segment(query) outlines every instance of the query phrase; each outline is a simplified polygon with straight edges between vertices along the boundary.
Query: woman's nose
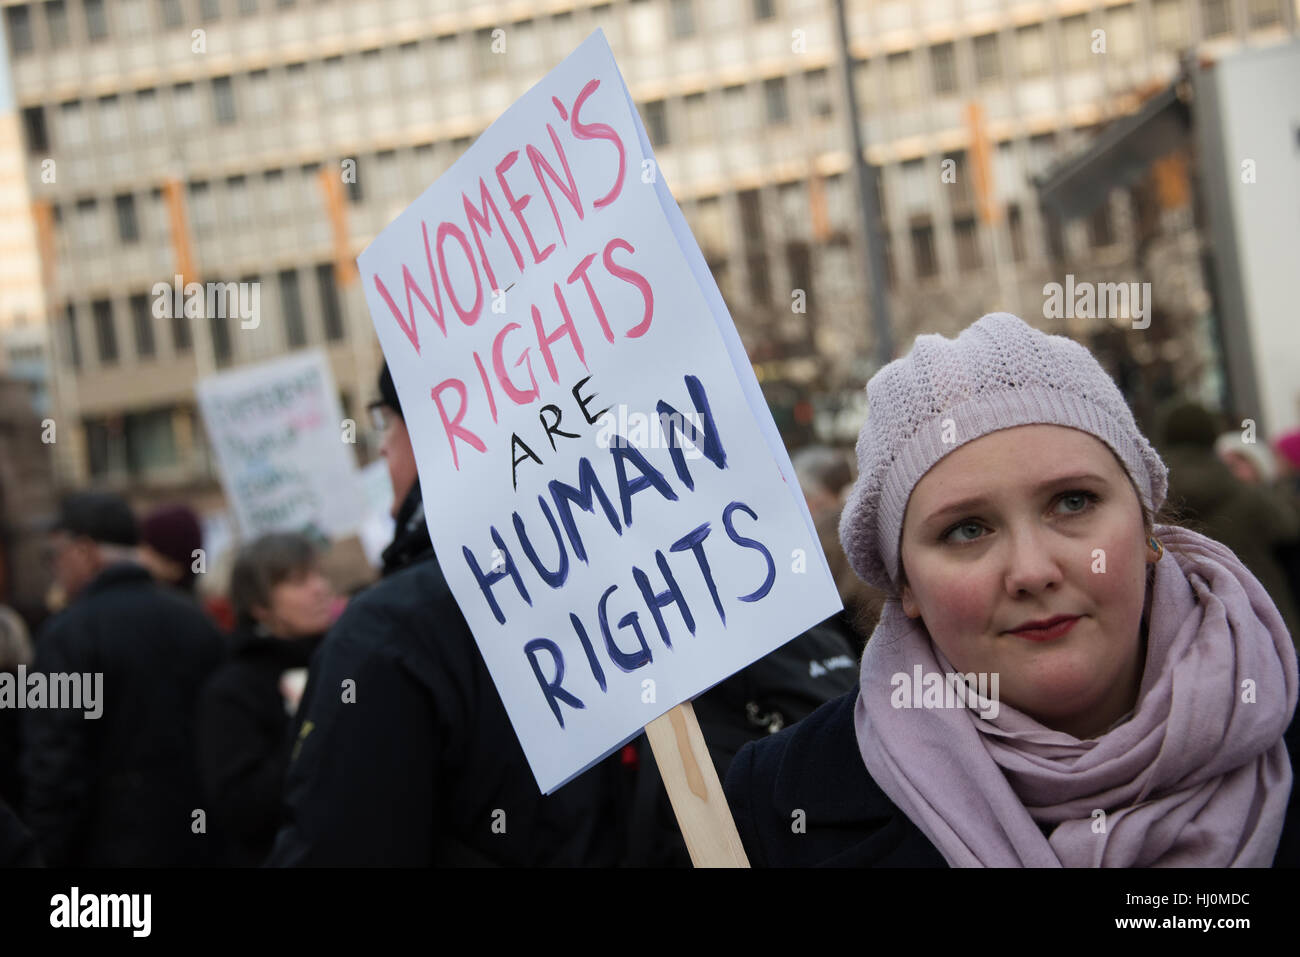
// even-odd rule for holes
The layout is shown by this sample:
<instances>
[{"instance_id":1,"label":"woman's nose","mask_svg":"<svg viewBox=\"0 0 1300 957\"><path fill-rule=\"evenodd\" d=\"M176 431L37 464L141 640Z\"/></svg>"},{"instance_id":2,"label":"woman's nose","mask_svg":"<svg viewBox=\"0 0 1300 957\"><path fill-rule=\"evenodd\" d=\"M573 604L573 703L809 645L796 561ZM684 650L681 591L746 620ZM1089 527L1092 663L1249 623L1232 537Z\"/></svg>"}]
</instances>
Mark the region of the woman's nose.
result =
<instances>
[{"instance_id":1,"label":"woman's nose","mask_svg":"<svg viewBox=\"0 0 1300 957\"><path fill-rule=\"evenodd\" d=\"M1059 584L1063 575L1060 560L1045 532L1035 529L1021 529L1008 536L1008 554L1006 558L1005 583L1007 592L1014 597L1024 594L1035 594Z\"/></svg>"}]
</instances>

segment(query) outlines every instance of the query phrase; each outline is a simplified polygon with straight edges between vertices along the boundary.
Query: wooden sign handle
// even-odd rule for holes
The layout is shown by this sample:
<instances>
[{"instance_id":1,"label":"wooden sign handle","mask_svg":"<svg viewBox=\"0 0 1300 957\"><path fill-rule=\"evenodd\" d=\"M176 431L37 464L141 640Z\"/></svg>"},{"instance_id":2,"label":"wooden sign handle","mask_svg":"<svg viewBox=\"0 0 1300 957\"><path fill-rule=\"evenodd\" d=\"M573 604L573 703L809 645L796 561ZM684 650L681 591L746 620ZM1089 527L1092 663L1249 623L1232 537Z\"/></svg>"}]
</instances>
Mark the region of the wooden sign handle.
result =
<instances>
[{"instance_id":1,"label":"wooden sign handle","mask_svg":"<svg viewBox=\"0 0 1300 957\"><path fill-rule=\"evenodd\" d=\"M695 867L750 867L747 858L691 702L687 700L648 724L645 730L691 858Z\"/></svg>"}]
</instances>

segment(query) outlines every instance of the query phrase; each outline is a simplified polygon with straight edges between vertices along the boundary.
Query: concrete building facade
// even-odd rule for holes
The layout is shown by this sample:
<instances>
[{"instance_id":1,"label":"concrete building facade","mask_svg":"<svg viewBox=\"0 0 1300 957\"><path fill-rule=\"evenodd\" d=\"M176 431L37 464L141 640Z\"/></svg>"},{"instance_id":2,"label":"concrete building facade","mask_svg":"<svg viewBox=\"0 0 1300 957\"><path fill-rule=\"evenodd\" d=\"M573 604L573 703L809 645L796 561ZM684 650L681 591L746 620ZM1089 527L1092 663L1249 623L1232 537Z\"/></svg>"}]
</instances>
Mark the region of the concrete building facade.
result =
<instances>
[{"instance_id":1,"label":"concrete building facade","mask_svg":"<svg viewBox=\"0 0 1300 957\"><path fill-rule=\"evenodd\" d=\"M193 381L208 372L315 345L328 351L347 413L361 422L380 356L359 288L337 282L335 223L320 175L339 175L346 198L347 245L354 254L462 153L479 131L595 28L604 29L640 109L663 170L714 272L764 384L859 386L870 372L871 335L830 0L623 0L592 3L288 0L2 0L27 178L34 199L49 210L51 262L45 294L57 419L67 427L56 449L60 479L211 490L214 475L193 402ZM1039 210L1029 178L1114 115L1138 107L1133 91L1170 82L1186 49L1208 53L1279 41L1296 31L1291 0L920 0L850 1L848 11L855 86L870 160L881 168L880 196L898 349L906 349L917 331L958 329L993 307L1040 315L1043 283L1061 279L1064 263L1102 279L1133 280L1133 198L1116 194L1089 223L1058 228ZM177 274L177 226L170 190L182 196L191 271L202 281L260 282L261 318L254 329L235 319L158 317L153 289ZM967 117L972 100L983 114L999 223L980 216Z\"/></svg>"}]
</instances>

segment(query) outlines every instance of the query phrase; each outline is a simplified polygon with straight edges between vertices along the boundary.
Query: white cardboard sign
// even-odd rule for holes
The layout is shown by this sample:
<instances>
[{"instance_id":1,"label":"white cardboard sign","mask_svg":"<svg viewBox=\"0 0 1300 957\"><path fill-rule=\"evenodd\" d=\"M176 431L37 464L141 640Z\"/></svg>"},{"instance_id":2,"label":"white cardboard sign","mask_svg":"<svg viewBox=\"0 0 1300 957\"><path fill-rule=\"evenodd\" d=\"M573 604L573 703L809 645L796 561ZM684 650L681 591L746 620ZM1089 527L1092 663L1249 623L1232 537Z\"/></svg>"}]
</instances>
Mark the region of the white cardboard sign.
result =
<instances>
[{"instance_id":1,"label":"white cardboard sign","mask_svg":"<svg viewBox=\"0 0 1300 957\"><path fill-rule=\"evenodd\" d=\"M484 656L539 785L548 794L637 734L649 721L707 689L837 611L841 605L792 469L721 296L663 178L604 35L598 30L486 130L463 156L373 241L358 259L368 305L398 390L424 490L428 525L440 564Z\"/></svg>"},{"instance_id":2,"label":"white cardboard sign","mask_svg":"<svg viewBox=\"0 0 1300 957\"><path fill-rule=\"evenodd\" d=\"M351 445L346 442L339 400L328 361L321 351L305 351L264 363L243 367L198 381L196 392L210 442L215 451L222 483L239 528L246 539L272 531L303 531L334 540L356 531L362 511L362 493Z\"/></svg>"}]
</instances>

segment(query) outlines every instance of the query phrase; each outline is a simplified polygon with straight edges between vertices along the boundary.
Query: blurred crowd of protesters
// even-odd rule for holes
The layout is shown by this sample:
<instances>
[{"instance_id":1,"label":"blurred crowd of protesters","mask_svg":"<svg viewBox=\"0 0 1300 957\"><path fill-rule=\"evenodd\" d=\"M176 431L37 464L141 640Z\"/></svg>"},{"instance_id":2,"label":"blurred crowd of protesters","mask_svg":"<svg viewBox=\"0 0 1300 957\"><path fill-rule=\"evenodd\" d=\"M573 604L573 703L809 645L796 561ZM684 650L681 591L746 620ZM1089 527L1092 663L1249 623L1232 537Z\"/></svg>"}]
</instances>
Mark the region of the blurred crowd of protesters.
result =
<instances>
[{"instance_id":1,"label":"blurred crowd of protesters","mask_svg":"<svg viewBox=\"0 0 1300 957\"><path fill-rule=\"evenodd\" d=\"M348 599L336 595L322 571L322 555L311 539L291 532L264 535L239 549L222 595L201 598L196 585L202 534L196 514L184 506L162 506L137 520L123 498L89 491L66 496L49 534L53 614L33 644L23 618L0 607L0 671L102 676L102 714L67 708L0 708L0 864L64 866L451 865L688 865L690 860L644 736L549 796L540 794L499 695L432 552L415 461L393 381L385 368L371 409L393 490L394 539L382 553L381 580ZM741 745L792 724L855 685L857 656L871 623L848 612L818 626L697 698L694 705L721 777ZM801 471L813 510L833 525L840 494L852 477L844 456L826 452Z\"/></svg>"},{"instance_id":2,"label":"blurred crowd of protesters","mask_svg":"<svg viewBox=\"0 0 1300 957\"><path fill-rule=\"evenodd\" d=\"M88 491L67 496L49 533L56 613L33 641L22 617L0 605L0 673L102 675L102 714L66 707L0 708L0 863L65 866L450 865L687 865L689 859L644 735L548 797L540 794L498 693L431 548L414 456L393 382L385 367L371 410L393 489L394 539L383 552L381 580L348 599L336 595L323 573L317 545L297 533L268 534L239 549L225 594L201 604L195 586L202 535L197 516L183 505L158 508L138 521L122 498ZM794 454L794 465L845 609L696 699L695 708L720 776L746 742L773 734L857 686L859 659L886 597L853 574L838 537L840 514L855 477L851 454L819 445ZM1266 588L1293 634L1300 631L1300 431L1268 444L1223 429L1210 411L1184 402L1166 413L1161 451L1170 469L1170 503L1179 522L1228 545Z\"/></svg>"}]
</instances>

